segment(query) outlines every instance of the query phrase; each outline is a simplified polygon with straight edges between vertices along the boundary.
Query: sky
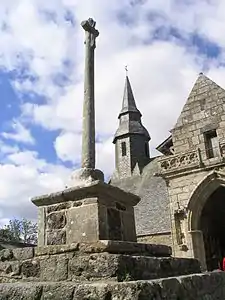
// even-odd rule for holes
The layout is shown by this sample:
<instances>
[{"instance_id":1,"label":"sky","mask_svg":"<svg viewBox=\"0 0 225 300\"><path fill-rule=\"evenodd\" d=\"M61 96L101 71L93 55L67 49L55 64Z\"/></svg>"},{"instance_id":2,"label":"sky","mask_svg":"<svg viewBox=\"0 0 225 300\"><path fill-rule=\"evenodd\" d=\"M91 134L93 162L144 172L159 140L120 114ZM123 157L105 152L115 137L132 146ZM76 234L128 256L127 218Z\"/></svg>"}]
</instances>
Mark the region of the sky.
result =
<instances>
[{"instance_id":1,"label":"sky","mask_svg":"<svg viewBox=\"0 0 225 300\"><path fill-rule=\"evenodd\" d=\"M121 108L125 76L124 66L128 65L130 79L137 105L143 116L143 123L151 135L150 147L152 156L159 155L155 149L169 134L175 123L192 87L200 72L203 72L220 85L225 88L225 1L221 0L87 0L1 0L0 11L0 225L5 224L11 217L36 219L37 209L30 201L31 197L63 189L70 178L71 172L80 167L84 62L84 32L80 25L81 21L93 16L97 23L96 28L101 32L97 39L95 81L97 153L97 167L103 170L107 178L114 170L114 152L113 137L118 125L118 115Z\"/></svg>"}]
</instances>

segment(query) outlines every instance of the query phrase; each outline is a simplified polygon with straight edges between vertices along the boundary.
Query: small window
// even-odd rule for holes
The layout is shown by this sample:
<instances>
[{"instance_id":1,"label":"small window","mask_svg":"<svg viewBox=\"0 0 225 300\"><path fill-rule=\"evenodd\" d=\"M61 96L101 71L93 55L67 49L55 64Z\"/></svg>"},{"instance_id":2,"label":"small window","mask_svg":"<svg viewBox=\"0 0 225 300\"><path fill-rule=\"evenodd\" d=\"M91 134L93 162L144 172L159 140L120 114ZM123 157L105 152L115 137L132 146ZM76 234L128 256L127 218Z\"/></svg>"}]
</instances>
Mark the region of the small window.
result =
<instances>
[{"instance_id":1,"label":"small window","mask_svg":"<svg viewBox=\"0 0 225 300\"><path fill-rule=\"evenodd\" d=\"M127 153L126 148L126 142L122 142L121 144L122 156L126 156Z\"/></svg>"},{"instance_id":2,"label":"small window","mask_svg":"<svg viewBox=\"0 0 225 300\"><path fill-rule=\"evenodd\" d=\"M207 158L219 157L219 144L217 135L216 130L212 130L210 131L209 131L204 134L205 136L205 145Z\"/></svg>"}]
</instances>

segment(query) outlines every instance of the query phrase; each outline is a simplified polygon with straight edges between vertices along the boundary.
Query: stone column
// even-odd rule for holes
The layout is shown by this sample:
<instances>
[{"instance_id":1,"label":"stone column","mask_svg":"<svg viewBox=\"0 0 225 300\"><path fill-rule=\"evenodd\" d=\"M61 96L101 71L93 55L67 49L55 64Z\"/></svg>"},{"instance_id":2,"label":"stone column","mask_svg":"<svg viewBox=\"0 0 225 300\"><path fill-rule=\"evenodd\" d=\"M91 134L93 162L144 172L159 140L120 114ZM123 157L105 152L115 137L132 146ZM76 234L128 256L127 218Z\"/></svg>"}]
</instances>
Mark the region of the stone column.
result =
<instances>
[{"instance_id":1,"label":"stone column","mask_svg":"<svg viewBox=\"0 0 225 300\"><path fill-rule=\"evenodd\" d=\"M205 257L205 252L204 243L203 234L201 230L193 230L188 232L191 238L192 249L191 249L193 254L193 258L195 258L199 260L201 264L202 271L206 271L207 269Z\"/></svg>"},{"instance_id":2,"label":"stone column","mask_svg":"<svg viewBox=\"0 0 225 300\"><path fill-rule=\"evenodd\" d=\"M84 92L83 113L82 148L82 154L81 169L74 172L71 177L73 183L80 185L85 181L85 185L88 181L99 180L104 180L104 174L99 170L95 169L95 110L94 87L94 54L96 46L96 39L100 33L95 28L96 22L90 18L82 22L81 25L85 31L85 61L84 84Z\"/></svg>"},{"instance_id":3,"label":"stone column","mask_svg":"<svg viewBox=\"0 0 225 300\"><path fill-rule=\"evenodd\" d=\"M82 144L82 168L95 169L95 114L94 91L94 52L96 47L96 43L95 41L99 33L95 28L96 21L95 23L93 19L89 19L86 21L82 21L81 25L85 31L85 63L84 92L83 115L83 121Z\"/></svg>"}]
</instances>

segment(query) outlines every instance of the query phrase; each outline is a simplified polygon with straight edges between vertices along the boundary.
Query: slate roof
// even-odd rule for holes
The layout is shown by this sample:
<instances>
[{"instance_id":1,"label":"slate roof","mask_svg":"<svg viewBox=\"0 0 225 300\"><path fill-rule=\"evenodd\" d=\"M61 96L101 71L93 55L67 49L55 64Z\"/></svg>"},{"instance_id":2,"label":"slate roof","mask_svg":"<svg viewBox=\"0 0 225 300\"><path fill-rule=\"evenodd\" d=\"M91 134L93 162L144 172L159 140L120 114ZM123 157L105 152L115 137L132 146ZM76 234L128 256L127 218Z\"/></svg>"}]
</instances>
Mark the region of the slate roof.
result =
<instances>
[{"instance_id":1,"label":"slate roof","mask_svg":"<svg viewBox=\"0 0 225 300\"><path fill-rule=\"evenodd\" d=\"M129 112L136 112L140 114L141 115L140 111L137 108L134 97L130 82L128 76L126 76L125 81L124 93L123 98L122 109L119 116L120 119L121 114L123 114Z\"/></svg>"},{"instance_id":2,"label":"slate roof","mask_svg":"<svg viewBox=\"0 0 225 300\"><path fill-rule=\"evenodd\" d=\"M122 108L119 115L120 123L115 135L114 138L113 142L115 143L117 138L125 135L132 134L137 134L146 136L149 141L150 137L148 132L141 122L141 116L142 116L140 112L137 108L134 97L130 82L128 76L126 76L125 83L124 91ZM126 118L122 117L126 114Z\"/></svg>"},{"instance_id":3,"label":"slate roof","mask_svg":"<svg viewBox=\"0 0 225 300\"><path fill-rule=\"evenodd\" d=\"M125 190L136 194L141 197L141 201L139 203L135 208L135 214L137 235L144 235L167 232L171 232L171 227L169 207L169 201L167 187L164 179L160 177L153 175L158 172L158 157L152 159L148 165L144 169L142 175L138 176L134 176L116 181L112 180L111 184L115 185Z\"/></svg>"},{"instance_id":4,"label":"slate roof","mask_svg":"<svg viewBox=\"0 0 225 300\"><path fill-rule=\"evenodd\" d=\"M141 121L132 121L130 120L126 122L122 122L119 126L114 137L114 141L115 143L115 139L122 136L130 134L137 134L146 136L149 141L150 137L148 132L144 126L142 125Z\"/></svg>"},{"instance_id":5,"label":"slate roof","mask_svg":"<svg viewBox=\"0 0 225 300\"><path fill-rule=\"evenodd\" d=\"M172 153L170 148L173 147L172 135L171 135L159 145L156 147L156 151L157 150L160 152L165 155L171 155Z\"/></svg>"}]
</instances>

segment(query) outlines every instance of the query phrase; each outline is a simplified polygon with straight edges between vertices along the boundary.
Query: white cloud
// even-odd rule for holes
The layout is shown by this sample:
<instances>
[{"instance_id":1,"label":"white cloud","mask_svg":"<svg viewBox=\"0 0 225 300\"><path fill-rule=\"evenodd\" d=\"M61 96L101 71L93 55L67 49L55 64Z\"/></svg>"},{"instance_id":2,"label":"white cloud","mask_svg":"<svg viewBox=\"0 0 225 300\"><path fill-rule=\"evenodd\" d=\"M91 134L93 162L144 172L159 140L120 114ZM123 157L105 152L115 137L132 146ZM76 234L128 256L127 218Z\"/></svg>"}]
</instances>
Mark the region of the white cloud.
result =
<instances>
[{"instance_id":1,"label":"white cloud","mask_svg":"<svg viewBox=\"0 0 225 300\"><path fill-rule=\"evenodd\" d=\"M31 144L35 144L35 140L31 134L31 133L29 129L24 127L24 125L17 121L13 121L12 126L13 132L2 132L1 135L6 139L12 140L23 143Z\"/></svg>"},{"instance_id":2,"label":"white cloud","mask_svg":"<svg viewBox=\"0 0 225 300\"><path fill-rule=\"evenodd\" d=\"M81 134L76 134L72 132L64 132L57 137L55 143L55 149L59 158L63 161L70 161L77 165L81 162ZM105 175L108 177L113 172L114 164L114 148L111 138L106 140L96 143L96 167L100 169L105 171Z\"/></svg>"},{"instance_id":3,"label":"white cloud","mask_svg":"<svg viewBox=\"0 0 225 300\"><path fill-rule=\"evenodd\" d=\"M110 139L107 139L100 143L97 143L96 148L96 164L98 169L103 170L104 170L105 175L105 179L109 178L112 174L114 169L115 164L114 159L114 146L112 143L111 137Z\"/></svg>"},{"instance_id":4,"label":"white cloud","mask_svg":"<svg viewBox=\"0 0 225 300\"><path fill-rule=\"evenodd\" d=\"M0 146L1 152L0 152L2 155L15 153L18 152L19 152L19 147L17 145L13 145L15 146L5 144L4 142L0 140Z\"/></svg>"},{"instance_id":5,"label":"white cloud","mask_svg":"<svg viewBox=\"0 0 225 300\"><path fill-rule=\"evenodd\" d=\"M67 132L61 133L56 139L54 144L56 152L59 158L63 161L70 161L74 163L79 164L80 163L81 155L81 136L78 134L72 133L74 132Z\"/></svg>"},{"instance_id":6,"label":"white cloud","mask_svg":"<svg viewBox=\"0 0 225 300\"><path fill-rule=\"evenodd\" d=\"M26 152L19 152L12 154L7 157L8 162L0 165L0 217L9 219L14 216L19 217L36 218L37 209L30 201L31 197L40 195L42 193L47 193L60 190L65 187L65 184L68 180L71 170L68 169L62 166L54 165L48 163L43 159L39 159L38 154L34 152L24 151Z\"/></svg>"},{"instance_id":7,"label":"white cloud","mask_svg":"<svg viewBox=\"0 0 225 300\"><path fill-rule=\"evenodd\" d=\"M31 121L42 126L48 130L62 130L80 132L82 127L82 111L83 89L83 85L84 84L80 83L74 86L70 86L65 90L65 94L58 97L42 105L39 105L31 103L26 103L22 105L22 115L24 119L30 118L30 122Z\"/></svg>"}]
</instances>

